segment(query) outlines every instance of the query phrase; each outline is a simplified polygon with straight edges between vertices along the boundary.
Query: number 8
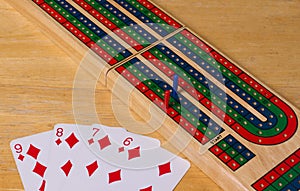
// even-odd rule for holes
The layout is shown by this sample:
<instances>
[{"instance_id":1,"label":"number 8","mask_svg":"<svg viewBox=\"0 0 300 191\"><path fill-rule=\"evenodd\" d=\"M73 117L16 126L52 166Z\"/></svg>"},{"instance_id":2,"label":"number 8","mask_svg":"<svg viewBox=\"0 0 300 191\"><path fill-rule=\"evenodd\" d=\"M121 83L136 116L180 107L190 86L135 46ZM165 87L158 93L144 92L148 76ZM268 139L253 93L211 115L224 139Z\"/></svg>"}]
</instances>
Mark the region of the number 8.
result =
<instances>
[{"instance_id":1,"label":"number 8","mask_svg":"<svg viewBox=\"0 0 300 191\"><path fill-rule=\"evenodd\" d=\"M58 128L56 132L56 136L58 137L62 137L63 135L63 129L62 128Z\"/></svg>"}]
</instances>

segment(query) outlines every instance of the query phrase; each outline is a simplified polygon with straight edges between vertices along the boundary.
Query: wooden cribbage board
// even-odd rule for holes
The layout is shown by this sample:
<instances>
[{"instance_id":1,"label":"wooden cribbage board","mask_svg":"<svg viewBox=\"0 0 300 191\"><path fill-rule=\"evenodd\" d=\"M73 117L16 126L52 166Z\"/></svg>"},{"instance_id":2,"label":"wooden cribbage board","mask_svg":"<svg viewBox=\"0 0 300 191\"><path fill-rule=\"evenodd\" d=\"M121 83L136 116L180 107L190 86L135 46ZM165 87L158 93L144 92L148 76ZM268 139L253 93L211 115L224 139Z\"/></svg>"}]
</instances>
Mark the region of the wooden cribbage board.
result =
<instances>
[{"instance_id":1,"label":"wooden cribbage board","mask_svg":"<svg viewBox=\"0 0 300 191\"><path fill-rule=\"evenodd\" d=\"M179 125L183 129L182 133L189 134L192 140L183 152L192 161L204 172L225 190L300 190L300 158L298 121L299 111L285 100L260 82L250 74L217 50L163 10L147 0L8 0L11 4L38 24L43 30L48 31L55 40L76 59L80 60L88 50L92 51L96 57L104 63L104 76L101 80L106 81L109 88L117 87L116 95L122 100L122 95L129 89L135 88L131 95L136 102L134 108L138 113L147 109L150 104L155 104L158 114L168 116L164 123L164 127L159 130L165 137L171 136ZM175 73L179 78L179 90L171 96L168 109L164 103L164 91L172 91L172 83ZM122 79L116 84L116 79Z\"/></svg>"}]
</instances>

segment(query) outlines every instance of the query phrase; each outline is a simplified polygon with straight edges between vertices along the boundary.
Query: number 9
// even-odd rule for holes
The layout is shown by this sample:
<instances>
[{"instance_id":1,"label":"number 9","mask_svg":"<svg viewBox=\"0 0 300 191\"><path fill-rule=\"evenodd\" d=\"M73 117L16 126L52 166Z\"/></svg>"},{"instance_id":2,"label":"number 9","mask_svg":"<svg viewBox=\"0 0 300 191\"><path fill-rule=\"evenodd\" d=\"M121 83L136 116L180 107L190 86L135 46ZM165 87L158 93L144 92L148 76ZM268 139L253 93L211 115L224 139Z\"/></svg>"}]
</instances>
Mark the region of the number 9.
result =
<instances>
[{"instance_id":1,"label":"number 9","mask_svg":"<svg viewBox=\"0 0 300 191\"><path fill-rule=\"evenodd\" d=\"M18 144L14 145L14 147L15 151L16 149L16 153L21 153L23 150L22 146L20 145L22 144Z\"/></svg>"}]
</instances>

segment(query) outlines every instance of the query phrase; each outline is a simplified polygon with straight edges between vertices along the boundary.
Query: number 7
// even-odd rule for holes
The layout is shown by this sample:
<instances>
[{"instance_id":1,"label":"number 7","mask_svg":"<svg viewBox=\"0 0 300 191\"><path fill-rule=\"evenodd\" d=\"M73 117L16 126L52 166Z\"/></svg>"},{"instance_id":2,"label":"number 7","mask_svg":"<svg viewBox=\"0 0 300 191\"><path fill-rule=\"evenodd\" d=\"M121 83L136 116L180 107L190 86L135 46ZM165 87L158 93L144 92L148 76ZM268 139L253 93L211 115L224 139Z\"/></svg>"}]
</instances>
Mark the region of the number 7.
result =
<instances>
[{"instance_id":1,"label":"number 7","mask_svg":"<svg viewBox=\"0 0 300 191\"><path fill-rule=\"evenodd\" d=\"M93 137L101 130L98 128L93 128L93 131L95 131L93 135Z\"/></svg>"}]
</instances>

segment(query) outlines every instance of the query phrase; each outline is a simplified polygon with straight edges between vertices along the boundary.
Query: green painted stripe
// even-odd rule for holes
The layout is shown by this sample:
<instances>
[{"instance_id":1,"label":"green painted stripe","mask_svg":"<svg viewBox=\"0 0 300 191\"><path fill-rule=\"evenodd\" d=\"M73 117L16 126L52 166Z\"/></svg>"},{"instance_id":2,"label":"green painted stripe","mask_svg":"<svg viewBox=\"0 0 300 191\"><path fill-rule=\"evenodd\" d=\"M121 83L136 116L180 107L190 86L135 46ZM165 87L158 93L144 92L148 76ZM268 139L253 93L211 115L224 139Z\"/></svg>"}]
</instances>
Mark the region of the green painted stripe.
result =
<instances>
[{"instance_id":1,"label":"green painted stripe","mask_svg":"<svg viewBox=\"0 0 300 191\"><path fill-rule=\"evenodd\" d=\"M240 154L238 155L234 158L235 161L241 165L243 165L249 161Z\"/></svg>"},{"instance_id":2,"label":"green painted stripe","mask_svg":"<svg viewBox=\"0 0 300 191\"><path fill-rule=\"evenodd\" d=\"M299 173L293 169L290 169L290 170L283 175L283 176L289 183L293 181L296 177L297 178L298 175L299 177Z\"/></svg>"},{"instance_id":3,"label":"green painted stripe","mask_svg":"<svg viewBox=\"0 0 300 191\"><path fill-rule=\"evenodd\" d=\"M278 190L280 190L285 187L288 183L283 177L281 177L278 179L273 183L272 182L272 186Z\"/></svg>"},{"instance_id":4,"label":"green painted stripe","mask_svg":"<svg viewBox=\"0 0 300 191\"><path fill-rule=\"evenodd\" d=\"M124 26L126 26L126 24L121 20L117 17L104 7L100 4L94 0L86 0L87 3L100 13L107 18L117 26L117 27L122 28Z\"/></svg>"},{"instance_id":5,"label":"green painted stripe","mask_svg":"<svg viewBox=\"0 0 300 191\"><path fill-rule=\"evenodd\" d=\"M93 40L95 42L109 54L115 58L116 60L120 61L124 59L124 57L113 48L104 41L93 32L76 18L74 17L67 11L57 3L55 1L51 0L45 0L49 5L63 16L71 23L75 26L83 33Z\"/></svg>"},{"instance_id":6,"label":"green painted stripe","mask_svg":"<svg viewBox=\"0 0 300 191\"><path fill-rule=\"evenodd\" d=\"M196 54L216 69L219 70L222 74L230 79L238 86L250 95L257 101L263 105L271 111L276 115L278 119L277 126L280 127L286 127L287 123L287 120L284 112L261 94L249 85L244 82L237 76L224 66L218 62L208 54L184 36L183 35L179 33L174 36L175 38L183 44L188 47Z\"/></svg>"},{"instance_id":7,"label":"green painted stripe","mask_svg":"<svg viewBox=\"0 0 300 191\"><path fill-rule=\"evenodd\" d=\"M263 137L269 137L274 136L278 134L284 130L286 126L279 126L279 125L275 128L264 130L259 129L251 123L244 117L237 112L230 106L229 106L217 96L212 92L211 92L204 86L192 76L190 75L165 55L157 49L155 47L148 51L150 52L155 56L162 61L172 70L179 76L189 83L191 85L197 90L210 100L223 111L236 121L240 123L245 128L250 132L258 136ZM284 119L284 115L282 115L283 122L285 121Z\"/></svg>"},{"instance_id":8,"label":"green painted stripe","mask_svg":"<svg viewBox=\"0 0 300 191\"><path fill-rule=\"evenodd\" d=\"M230 145L223 140L219 142L218 141L217 146L218 146L224 151L225 151L230 148Z\"/></svg>"},{"instance_id":9,"label":"green painted stripe","mask_svg":"<svg viewBox=\"0 0 300 191\"><path fill-rule=\"evenodd\" d=\"M270 185L263 191L279 191L276 189L271 185Z\"/></svg>"},{"instance_id":10,"label":"green painted stripe","mask_svg":"<svg viewBox=\"0 0 300 191\"><path fill-rule=\"evenodd\" d=\"M143 37L132 28L134 27L128 26L123 26L125 27L121 28L121 30L128 34L130 36L136 41L143 46L148 46L146 45L152 44L150 42Z\"/></svg>"},{"instance_id":11,"label":"green painted stripe","mask_svg":"<svg viewBox=\"0 0 300 191\"><path fill-rule=\"evenodd\" d=\"M170 97L170 107L171 107L179 113L180 115L186 119L195 127L206 136L211 139L215 137L216 135L212 130L208 128L191 113L186 109L183 107L181 107L181 104L177 102L174 98ZM131 73L146 85L162 99L164 99L164 91L157 85L151 80L148 79L146 75L145 75L139 70L131 63L127 62L129 63L124 64L123 66Z\"/></svg>"},{"instance_id":12,"label":"green painted stripe","mask_svg":"<svg viewBox=\"0 0 300 191\"><path fill-rule=\"evenodd\" d=\"M135 0L124 0L126 1L133 6L138 10L141 12L150 19L150 20L159 25L168 32L172 32L176 30L175 29L162 19L149 10L143 6L138 2Z\"/></svg>"},{"instance_id":13,"label":"green painted stripe","mask_svg":"<svg viewBox=\"0 0 300 191\"><path fill-rule=\"evenodd\" d=\"M298 175L300 175L300 162L294 166L293 169L298 172Z\"/></svg>"},{"instance_id":14,"label":"green painted stripe","mask_svg":"<svg viewBox=\"0 0 300 191\"><path fill-rule=\"evenodd\" d=\"M140 44L143 45L149 44L151 43L134 30L133 30L131 26L129 26L121 20L108 10L100 4L94 0L87 0L87 3L92 6L92 7L98 11L112 22L119 28L131 37Z\"/></svg>"},{"instance_id":15,"label":"green painted stripe","mask_svg":"<svg viewBox=\"0 0 300 191\"><path fill-rule=\"evenodd\" d=\"M227 149L226 152L231 158L233 158L239 154L235 149L231 147L232 148Z\"/></svg>"}]
</instances>

